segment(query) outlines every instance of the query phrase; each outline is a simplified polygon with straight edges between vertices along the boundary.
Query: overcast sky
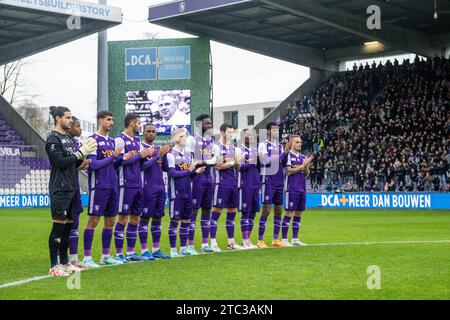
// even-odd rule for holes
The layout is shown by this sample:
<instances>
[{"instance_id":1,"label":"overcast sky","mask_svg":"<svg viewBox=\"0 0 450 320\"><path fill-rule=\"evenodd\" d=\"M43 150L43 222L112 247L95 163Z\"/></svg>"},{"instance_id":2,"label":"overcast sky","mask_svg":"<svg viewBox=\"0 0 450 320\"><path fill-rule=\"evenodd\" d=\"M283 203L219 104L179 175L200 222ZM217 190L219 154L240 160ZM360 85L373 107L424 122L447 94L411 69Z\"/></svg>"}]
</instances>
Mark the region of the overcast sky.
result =
<instances>
[{"instance_id":1,"label":"overcast sky","mask_svg":"<svg viewBox=\"0 0 450 320\"><path fill-rule=\"evenodd\" d=\"M23 74L28 93L38 95L37 100L40 106L59 105L69 106L75 114L86 120L92 120L96 112L97 54L97 34L85 38L33 56L26 59L33 62L31 66L26 67ZM214 74L214 105L219 106L269 101L283 100L309 77L309 68L285 62L218 43L212 41L212 51ZM147 23L148 6L169 1L166 0L108 0L108 5L122 8L124 19L122 25L108 30L108 41L125 40L145 39L145 32L157 33L158 38L183 38L189 35ZM86 0L90 2L98 2L93 0Z\"/></svg>"}]
</instances>

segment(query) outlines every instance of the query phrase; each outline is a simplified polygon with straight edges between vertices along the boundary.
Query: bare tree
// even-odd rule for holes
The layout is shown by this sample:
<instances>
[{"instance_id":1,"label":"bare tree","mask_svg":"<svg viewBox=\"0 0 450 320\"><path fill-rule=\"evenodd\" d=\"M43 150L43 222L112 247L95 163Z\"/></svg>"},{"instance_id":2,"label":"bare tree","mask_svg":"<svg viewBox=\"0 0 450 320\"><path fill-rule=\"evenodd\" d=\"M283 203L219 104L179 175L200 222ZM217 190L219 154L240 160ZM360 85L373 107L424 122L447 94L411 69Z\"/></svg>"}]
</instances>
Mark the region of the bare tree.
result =
<instances>
[{"instance_id":1,"label":"bare tree","mask_svg":"<svg viewBox=\"0 0 450 320\"><path fill-rule=\"evenodd\" d=\"M17 110L22 117L42 136L45 137L50 129L52 124L46 119L45 120L44 114L42 108L37 105L31 100L25 100L18 106Z\"/></svg>"},{"instance_id":2,"label":"bare tree","mask_svg":"<svg viewBox=\"0 0 450 320\"><path fill-rule=\"evenodd\" d=\"M8 102L13 105L17 99L17 95L20 85L21 76L22 68L29 63L22 60L17 60L17 61L10 63L4 65L0 67L0 95L5 97L9 97Z\"/></svg>"}]
</instances>

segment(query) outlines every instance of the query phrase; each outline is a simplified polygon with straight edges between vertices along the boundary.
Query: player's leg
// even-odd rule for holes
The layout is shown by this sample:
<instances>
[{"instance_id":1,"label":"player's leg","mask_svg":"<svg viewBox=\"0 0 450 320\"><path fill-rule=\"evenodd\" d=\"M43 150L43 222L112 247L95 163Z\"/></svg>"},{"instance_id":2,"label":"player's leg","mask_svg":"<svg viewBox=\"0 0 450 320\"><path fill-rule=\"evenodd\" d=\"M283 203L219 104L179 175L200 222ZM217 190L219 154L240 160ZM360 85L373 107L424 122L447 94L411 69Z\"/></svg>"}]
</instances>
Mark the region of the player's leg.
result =
<instances>
[{"instance_id":1,"label":"player's leg","mask_svg":"<svg viewBox=\"0 0 450 320\"><path fill-rule=\"evenodd\" d=\"M209 244L210 225L211 215L211 211L213 200L213 184L205 185L204 191L202 195L201 204L201 220L202 238L202 242L201 251L205 253L209 253L214 252L212 248Z\"/></svg>"},{"instance_id":2,"label":"player's leg","mask_svg":"<svg viewBox=\"0 0 450 320\"><path fill-rule=\"evenodd\" d=\"M64 213L63 204L64 198L62 194L59 192L50 196L51 211L52 219L52 229L49 236L50 269L49 271L49 275L54 276L68 276L71 274L65 271L64 271L61 265L59 264L58 257L60 250L62 234L63 234L66 222L66 216Z\"/></svg>"},{"instance_id":3,"label":"player's leg","mask_svg":"<svg viewBox=\"0 0 450 320\"><path fill-rule=\"evenodd\" d=\"M148 246L149 222L155 207L156 193L152 192L152 190L148 189L143 189L143 202L142 215L139 223L138 230L139 239L141 244L141 255L145 255L149 254Z\"/></svg>"},{"instance_id":4,"label":"player's leg","mask_svg":"<svg viewBox=\"0 0 450 320\"><path fill-rule=\"evenodd\" d=\"M293 246L289 243L288 238L288 233L290 225L291 220L294 214L296 203L298 196L299 195L292 193L288 192L286 193L285 208L285 215L282 221L282 241L284 246Z\"/></svg>"},{"instance_id":5,"label":"player's leg","mask_svg":"<svg viewBox=\"0 0 450 320\"><path fill-rule=\"evenodd\" d=\"M123 249L125 236L125 228L128 222L128 215L129 209L128 198L126 195L125 188L121 187L119 193L119 205L118 209L119 213L119 218L115 226L114 230L114 234L116 253L116 259L124 263L128 262L127 261L123 253Z\"/></svg>"},{"instance_id":6,"label":"player's leg","mask_svg":"<svg viewBox=\"0 0 450 320\"><path fill-rule=\"evenodd\" d=\"M302 213L305 209L306 205L306 195L305 193L301 193L299 198L300 198L299 206L297 207L295 212L294 213L293 221L292 226L293 233L292 240L292 245L297 245L302 246L306 245L298 239L298 235L300 230Z\"/></svg>"},{"instance_id":7,"label":"player's leg","mask_svg":"<svg viewBox=\"0 0 450 320\"><path fill-rule=\"evenodd\" d=\"M83 263L87 265L91 268L97 268L101 267L92 259L92 244L93 242L95 229L98 224L100 217L95 215L89 215L87 225L84 231L84 256Z\"/></svg>"},{"instance_id":8,"label":"player's leg","mask_svg":"<svg viewBox=\"0 0 450 320\"><path fill-rule=\"evenodd\" d=\"M263 184L261 190L262 199L263 203L263 210L260 218L259 225L258 240L257 244L258 248L265 248L267 247L264 241L264 237L266 226L267 220L270 214L273 196L273 194L272 189L270 184Z\"/></svg>"},{"instance_id":9,"label":"player's leg","mask_svg":"<svg viewBox=\"0 0 450 320\"><path fill-rule=\"evenodd\" d=\"M71 231L73 227L74 220L77 214L77 196L76 192L68 193L66 198L65 196L64 206L65 204L64 210L66 213L66 220L63 232L61 236L61 241L59 255L60 259L60 263L63 267L63 270L70 273L76 271L82 271L78 268L73 266L69 263L69 251L70 237Z\"/></svg>"},{"instance_id":10,"label":"player's leg","mask_svg":"<svg viewBox=\"0 0 450 320\"><path fill-rule=\"evenodd\" d=\"M274 226L273 239L272 246L278 247L279 246L283 246L283 242L279 240L279 234L282 223L282 216L283 194L283 188L277 187L279 188L276 188L273 196L274 212Z\"/></svg>"},{"instance_id":11,"label":"player's leg","mask_svg":"<svg viewBox=\"0 0 450 320\"><path fill-rule=\"evenodd\" d=\"M191 218L193 214L192 203L192 199L190 198L188 199L183 199L183 206L181 215L180 234L180 254L184 256L191 255L199 255L195 250L191 250L187 247L187 243L191 221Z\"/></svg>"},{"instance_id":12,"label":"player's leg","mask_svg":"<svg viewBox=\"0 0 450 320\"><path fill-rule=\"evenodd\" d=\"M155 258L160 259L167 259L171 257L167 255L161 251L160 246L160 240L162 231L161 224L161 219L165 215L164 211L166 200L166 195L165 191L159 191L157 195L155 203L155 208L152 214L151 232L152 236L152 253Z\"/></svg>"},{"instance_id":13,"label":"player's leg","mask_svg":"<svg viewBox=\"0 0 450 320\"><path fill-rule=\"evenodd\" d=\"M77 213L73 223L69 238L69 246L70 262L73 266L74 265L78 264L79 261L78 256L79 231L79 213Z\"/></svg>"},{"instance_id":14,"label":"player's leg","mask_svg":"<svg viewBox=\"0 0 450 320\"><path fill-rule=\"evenodd\" d=\"M180 220L180 213L179 208L180 204L180 200L176 199L172 200L171 200L169 205L170 221L168 232L170 247L170 257L172 258L179 257L179 254L177 250L177 239L178 227Z\"/></svg>"},{"instance_id":15,"label":"player's leg","mask_svg":"<svg viewBox=\"0 0 450 320\"><path fill-rule=\"evenodd\" d=\"M240 221L241 230L243 242L243 248L248 249L249 247L249 219L250 213L246 211L242 211L242 213Z\"/></svg>"},{"instance_id":16,"label":"player's leg","mask_svg":"<svg viewBox=\"0 0 450 320\"><path fill-rule=\"evenodd\" d=\"M235 188L228 188L228 198L226 203L227 205L227 210L226 227L228 238L228 244L227 249L234 250L239 250L243 248L235 242L234 238L235 228L235 220L237 211L239 204L239 196L237 187Z\"/></svg>"},{"instance_id":17,"label":"player's leg","mask_svg":"<svg viewBox=\"0 0 450 320\"><path fill-rule=\"evenodd\" d=\"M212 245L213 252L221 252L221 250L218 245L217 242L216 238L218 226L218 223L219 219L224 207L224 203L222 200L222 194L221 196L222 191L219 185L215 185L214 192L213 202L213 206L210 223L210 229L211 247Z\"/></svg>"},{"instance_id":18,"label":"player's leg","mask_svg":"<svg viewBox=\"0 0 450 320\"><path fill-rule=\"evenodd\" d=\"M249 240L248 236L249 224L249 214L250 216L249 210L251 210L251 203L249 203L249 198L248 196L250 192L250 190L243 190L241 187L239 190L239 210L241 213L240 225L241 229L242 239L242 247L245 249L249 249L248 244Z\"/></svg>"},{"instance_id":19,"label":"player's leg","mask_svg":"<svg viewBox=\"0 0 450 320\"><path fill-rule=\"evenodd\" d=\"M260 209L259 194L259 190L257 189L253 189L251 194L251 198L249 207L248 226L247 230L248 246L250 249L254 249L259 248L251 242L251 235L253 227L253 222L257 211L258 213Z\"/></svg>"},{"instance_id":20,"label":"player's leg","mask_svg":"<svg viewBox=\"0 0 450 320\"><path fill-rule=\"evenodd\" d=\"M129 223L128 223L126 231L127 245L127 252L126 259L130 261L137 262L152 260L154 260L153 256L149 257L141 256L135 253L135 246L137 241L138 235L138 228L140 220L142 213L142 209L143 197L141 189L133 189L132 191L134 196L132 200Z\"/></svg>"}]
</instances>

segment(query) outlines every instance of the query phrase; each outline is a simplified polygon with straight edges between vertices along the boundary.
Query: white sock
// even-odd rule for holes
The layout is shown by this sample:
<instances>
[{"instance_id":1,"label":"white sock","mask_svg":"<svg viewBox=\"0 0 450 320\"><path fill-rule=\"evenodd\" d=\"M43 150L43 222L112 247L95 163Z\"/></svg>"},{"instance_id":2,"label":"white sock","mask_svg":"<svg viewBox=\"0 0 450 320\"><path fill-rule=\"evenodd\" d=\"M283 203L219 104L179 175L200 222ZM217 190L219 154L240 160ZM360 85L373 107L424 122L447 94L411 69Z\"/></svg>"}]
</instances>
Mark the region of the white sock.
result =
<instances>
[{"instance_id":1,"label":"white sock","mask_svg":"<svg viewBox=\"0 0 450 320\"><path fill-rule=\"evenodd\" d=\"M127 252L127 256L135 254L134 253L134 251L130 252Z\"/></svg>"},{"instance_id":2,"label":"white sock","mask_svg":"<svg viewBox=\"0 0 450 320\"><path fill-rule=\"evenodd\" d=\"M152 253L154 253L160 249L158 248L152 248Z\"/></svg>"},{"instance_id":3,"label":"white sock","mask_svg":"<svg viewBox=\"0 0 450 320\"><path fill-rule=\"evenodd\" d=\"M211 245L217 245L217 243L216 239L211 239Z\"/></svg>"},{"instance_id":4,"label":"white sock","mask_svg":"<svg viewBox=\"0 0 450 320\"><path fill-rule=\"evenodd\" d=\"M235 243L234 238L229 238L228 241L228 243L234 243L234 241Z\"/></svg>"},{"instance_id":5,"label":"white sock","mask_svg":"<svg viewBox=\"0 0 450 320\"><path fill-rule=\"evenodd\" d=\"M187 248L184 246L182 247L180 247L180 251L185 250Z\"/></svg>"},{"instance_id":6,"label":"white sock","mask_svg":"<svg viewBox=\"0 0 450 320\"><path fill-rule=\"evenodd\" d=\"M208 246L208 243L202 243L201 247L204 248Z\"/></svg>"},{"instance_id":7,"label":"white sock","mask_svg":"<svg viewBox=\"0 0 450 320\"><path fill-rule=\"evenodd\" d=\"M141 252L141 254L143 254L149 251L147 250L149 249L142 249Z\"/></svg>"},{"instance_id":8,"label":"white sock","mask_svg":"<svg viewBox=\"0 0 450 320\"><path fill-rule=\"evenodd\" d=\"M87 260L92 259L92 257L90 256L85 256L84 259Z\"/></svg>"},{"instance_id":9,"label":"white sock","mask_svg":"<svg viewBox=\"0 0 450 320\"><path fill-rule=\"evenodd\" d=\"M110 258L110 255L109 254L107 255L102 254L102 259L106 259Z\"/></svg>"},{"instance_id":10,"label":"white sock","mask_svg":"<svg viewBox=\"0 0 450 320\"><path fill-rule=\"evenodd\" d=\"M78 255L76 254L71 254L70 257L70 262L74 262L78 261Z\"/></svg>"}]
</instances>

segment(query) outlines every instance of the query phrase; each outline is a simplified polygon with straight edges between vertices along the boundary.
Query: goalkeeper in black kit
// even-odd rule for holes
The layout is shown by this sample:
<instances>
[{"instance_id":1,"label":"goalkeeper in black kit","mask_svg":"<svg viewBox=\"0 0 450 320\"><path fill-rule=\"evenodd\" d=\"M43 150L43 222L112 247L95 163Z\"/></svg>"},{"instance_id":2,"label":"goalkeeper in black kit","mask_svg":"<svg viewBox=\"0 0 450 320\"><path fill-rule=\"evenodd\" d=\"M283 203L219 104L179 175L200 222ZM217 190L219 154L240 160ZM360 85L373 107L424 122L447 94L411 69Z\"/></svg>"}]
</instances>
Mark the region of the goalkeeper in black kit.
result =
<instances>
[{"instance_id":1,"label":"goalkeeper in black kit","mask_svg":"<svg viewBox=\"0 0 450 320\"><path fill-rule=\"evenodd\" d=\"M67 135L67 131L71 128L73 121L71 113L68 108L59 106L60 107L50 107L50 111L55 123L55 127L51 132L46 142L46 149L51 166L51 170L49 187L51 211L53 224L49 239L49 244L51 267L49 273L52 276L68 276L71 272L76 271L68 262L68 252L70 232L73 224L73 220L76 216L77 205L77 189L76 176L78 173L77 168L82 165L87 166L89 161L84 159L91 153L97 149L97 142L93 139L88 139L85 144L76 151L73 140Z\"/></svg>"}]
</instances>

